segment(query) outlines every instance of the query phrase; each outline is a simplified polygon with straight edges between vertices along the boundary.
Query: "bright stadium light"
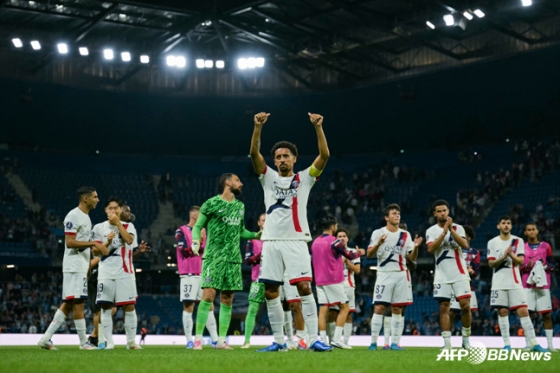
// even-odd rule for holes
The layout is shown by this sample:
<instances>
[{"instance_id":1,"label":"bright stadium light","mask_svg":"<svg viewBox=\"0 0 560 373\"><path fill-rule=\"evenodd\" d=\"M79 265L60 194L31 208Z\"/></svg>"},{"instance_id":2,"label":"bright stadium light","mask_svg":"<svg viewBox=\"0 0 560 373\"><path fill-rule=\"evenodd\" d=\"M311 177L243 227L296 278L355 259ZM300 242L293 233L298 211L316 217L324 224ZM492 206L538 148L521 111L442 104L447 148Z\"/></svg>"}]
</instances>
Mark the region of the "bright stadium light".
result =
<instances>
[{"instance_id":1,"label":"bright stadium light","mask_svg":"<svg viewBox=\"0 0 560 373\"><path fill-rule=\"evenodd\" d=\"M213 61L214 60L205 60L204 63L204 67L207 68L212 68L214 64Z\"/></svg>"},{"instance_id":2,"label":"bright stadium light","mask_svg":"<svg viewBox=\"0 0 560 373\"><path fill-rule=\"evenodd\" d=\"M256 58L256 67L262 68L263 66L264 68L265 60L265 59L261 57L257 57L259 58Z\"/></svg>"},{"instance_id":3,"label":"bright stadium light","mask_svg":"<svg viewBox=\"0 0 560 373\"><path fill-rule=\"evenodd\" d=\"M256 66L256 58L252 57L251 57L247 59L247 67L251 69L255 68Z\"/></svg>"},{"instance_id":4,"label":"bright stadium light","mask_svg":"<svg viewBox=\"0 0 560 373\"><path fill-rule=\"evenodd\" d=\"M32 47L34 50L40 50L41 48L40 42L36 40L34 40L30 43Z\"/></svg>"},{"instance_id":5,"label":"bright stadium light","mask_svg":"<svg viewBox=\"0 0 560 373\"><path fill-rule=\"evenodd\" d=\"M221 69L225 67L225 62L222 60L217 60L216 63L216 68Z\"/></svg>"},{"instance_id":6,"label":"bright stadium light","mask_svg":"<svg viewBox=\"0 0 560 373\"><path fill-rule=\"evenodd\" d=\"M178 68L182 68L186 67L186 58L183 56L177 56L176 59L176 65Z\"/></svg>"},{"instance_id":7,"label":"bright stadium light","mask_svg":"<svg viewBox=\"0 0 560 373\"><path fill-rule=\"evenodd\" d=\"M23 47L23 43L22 43L21 39L17 38L16 38L12 39L12 41L13 45L17 48L19 48Z\"/></svg>"},{"instance_id":8,"label":"bright stadium light","mask_svg":"<svg viewBox=\"0 0 560 373\"><path fill-rule=\"evenodd\" d=\"M111 49L107 49L109 48L103 50L104 59L105 58L107 60L113 60L114 58L114 51Z\"/></svg>"},{"instance_id":9,"label":"bright stadium light","mask_svg":"<svg viewBox=\"0 0 560 373\"><path fill-rule=\"evenodd\" d=\"M532 0L522 0L522 6L527 7L532 5Z\"/></svg>"},{"instance_id":10,"label":"bright stadium light","mask_svg":"<svg viewBox=\"0 0 560 373\"><path fill-rule=\"evenodd\" d=\"M448 14L443 16L444 21L447 26L453 26L455 22L454 17L452 14Z\"/></svg>"},{"instance_id":11,"label":"bright stadium light","mask_svg":"<svg viewBox=\"0 0 560 373\"><path fill-rule=\"evenodd\" d=\"M471 14L467 11L466 10L463 14L463 15L466 19L471 20L474 18L472 14Z\"/></svg>"},{"instance_id":12,"label":"bright stadium light","mask_svg":"<svg viewBox=\"0 0 560 373\"><path fill-rule=\"evenodd\" d=\"M426 21L426 25L432 29L435 29L435 25L429 21Z\"/></svg>"},{"instance_id":13,"label":"bright stadium light","mask_svg":"<svg viewBox=\"0 0 560 373\"><path fill-rule=\"evenodd\" d=\"M89 51L87 47L79 47L79 54L82 56L87 56L89 55Z\"/></svg>"},{"instance_id":14,"label":"bright stadium light","mask_svg":"<svg viewBox=\"0 0 560 373\"><path fill-rule=\"evenodd\" d=\"M140 58L140 62L144 64L148 64L150 61L150 57L147 55L141 55Z\"/></svg>"},{"instance_id":15,"label":"bright stadium light","mask_svg":"<svg viewBox=\"0 0 560 373\"><path fill-rule=\"evenodd\" d=\"M68 52L68 45L65 43L61 43L57 44L58 53L63 54L67 54Z\"/></svg>"},{"instance_id":16,"label":"bright stadium light","mask_svg":"<svg viewBox=\"0 0 560 373\"><path fill-rule=\"evenodd\" d=\"M238 68L242 70L243 70L248 68L247 63L247 59L243 58L239 58L238 61Z\"/></svg>"},{"instance_id":17,"label":"bright stadium light","mask_svg":"<svg viewBox=\"0 0 560 373\"><path fill-rule=\"evenodd\" d=\"M485 13L480 10L481 9L477 9L473 12L477 17L482 18L485 16Z\"/></svg>"},{"instance_id":18,"label":"bright stadium light","mask_svg":"<svg viewBox=\"0 0 560 373\"><path fill-rule=\"evenodd\" d=\"M121 54L121 58L123 62L130 62L131 60L131 56L130 52L122 52Z\"/></svg>"},{"instance_id":19,"label":"bright stadium light","mask_svg":"<svg viewBox=\"0 0 560 373\"><path fill-rule=\"evenodd\" d=\"M166 57L166 64L171 67L173 67L177 65L176 57L174 55L170 55Z\"/></svg>"},{"instance_id":20,"label":"bright stadium light","mask_svg":"<svg viewBox=\"0 0 560 373\"><path fill-rule=\"evenodd\" d=\"M202 59L198 59L194 62L196 63L196 67L200 69L203 69L204 67L204 60Z\"/></svg>"}]
</instances>

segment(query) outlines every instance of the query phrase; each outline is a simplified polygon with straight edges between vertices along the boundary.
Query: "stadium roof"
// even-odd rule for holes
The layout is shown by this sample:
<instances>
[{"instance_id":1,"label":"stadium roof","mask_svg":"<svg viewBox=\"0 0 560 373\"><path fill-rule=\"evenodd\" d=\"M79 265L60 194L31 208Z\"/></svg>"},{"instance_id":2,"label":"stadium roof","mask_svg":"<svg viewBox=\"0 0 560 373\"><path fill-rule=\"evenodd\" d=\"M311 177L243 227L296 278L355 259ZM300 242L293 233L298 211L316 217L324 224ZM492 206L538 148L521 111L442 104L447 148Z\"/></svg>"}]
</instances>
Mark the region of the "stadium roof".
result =
<instances>
[{"instance_id":1,"label":"stadium roof","mask_svg":"<svg viewBox=\"0 0 560 373\"><path fill-rule=\"evenodd\" d=\"M560 1L554 0L329 0L281 0L273 1L219 0L180 1L173 0L97 1L93 0L0 0L0 76L14 77L113 90L163 92L178 94L232 95L326 91L377 83L508 56L560 43ZM264 67L254 67L257 62L256 57L264 58ZM243 69L239 68L238 58L246 58ZM223 61L224 68L218 68L217 61ZM112 50L113 58L105 54L108 49ZM64 53L61 43L66 44L68 51Z\"/></svg>"}]
</instances>

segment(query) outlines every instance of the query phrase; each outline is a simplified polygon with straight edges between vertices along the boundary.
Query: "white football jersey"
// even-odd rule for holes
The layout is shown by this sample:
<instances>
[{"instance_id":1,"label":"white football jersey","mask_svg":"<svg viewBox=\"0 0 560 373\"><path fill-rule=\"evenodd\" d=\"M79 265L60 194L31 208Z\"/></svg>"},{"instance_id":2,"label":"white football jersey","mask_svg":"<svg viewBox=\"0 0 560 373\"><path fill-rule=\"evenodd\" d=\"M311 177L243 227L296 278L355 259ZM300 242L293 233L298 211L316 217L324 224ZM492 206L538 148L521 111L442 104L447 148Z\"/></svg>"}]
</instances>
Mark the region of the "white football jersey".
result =
<instances>
[{"instance_id":1,"label":"white football jersey","mask_svg":"<svg viewBox=\"0 0 560 373\"><path fill-rule=\"evenodd\" d=\"M519 266L513 264L512 259L508 256L498 267L493 269L492 285L491 290L502 290L519 288L523 288L519 268ZM496 260L501 258L508 247L512 247L513 253L519 256L524 256L524 241L517 236L511 235L510 239L504 241L498 236L489 241L487 246L488 250L487 255L487 260Z\"/></svg>"},{"instance_id":2,"label":"white football jersey","mask_svg":"<svg viewBox=\"0 0 560 373\"><path fill-rule=\"evenodd\" d=\"M434 252L435 259L436 263L435 267L434 284L452 283L464 280L470 281L465 260L462 251L462 249L454 239L450 232L447 232L441 244ZM436 224L429 228L426 233L426 244L428 245L435 241L443 233L444 229ZM454 223L452 229L458 233L461 237L465 238L465 232L463 226Z\"/></svg>"},{"instance_id":3,"label":"white football jersey","mask_svg":"<svg viewBox=\"0 0 560 373\"><path fill-rule=\"evenodd\" d=\"M378 242L380 237L385 233L387 236L384 242L379 248L377 252L377 272L385 272L406 271L406 255L413 251L414 247L414 243L410 237L410 233L399 228L396 232L391 232L384 227L374 231L371 236L369 247L375 246Z\"/></svg>"},{"instance_id":4,"label":"white football jersey","mask_svg":"<svg viewBox=\"0 0 560 373\"><path fill-rule=\"evenodd\" d=\"M288 177L283 177L279 176L278 172L267 166L259 178L264 190L264 198L267 216L265 222L261 239L262 241L273 240L298 240L307 242L312 240L307 219L307 205L310 191L317 179L309 174L310 168L306 169Z\"/></svg>"},{"instance_id":5,"label":"white football jersey","mask_svg":"<svg viewBox=\"0 0 560 373\"><path fill-rule=\"evenodd\" d=\"M91 234L92 224L89 215L85 213L77 207L68 213L64 220L64 225L65 235L75 236L76 241L87 242L91 241ZM63 272L88 272L90 264L90 248L80 249L72 249L67 247L65 242L65 249L63 261Z\"/></svg>"},{"instance_id":6,"label":"white football jersey","mask_svg":"<svg viewBox=\"0 0 560 373\"><path fill-rule=\"evenodd\" d=\"M108 248L109 255L101 257L99 264L98 280L126 278L130 276L134 276L134 271L132 263L132 246L125 244L121 237L117 227L112 225L107 221L94 225L93 232L93 239L98 242L103 243L107 242L107 237L112 231L116 234ZM133 224L121 222L124 228L132 235L135 230Z\"/></svg>"},{"instance_id":7,"label":"white football jersey","mask_svg":"<svg viewBox=\"0 0 560 373\"><path fill-rule=\"evenodd\" d=\"M354 272L351 272L349 276L348 272L349 273L348 267L345 260L344 265L344 279L345 279L344 283L346 287L355 288ZM361 264L361 258L357 258L352 260L351 259L351 263L355 265L357 264ZM352 252L357 252L357 249L353 248L348 248L347 246L347 251Z\"/></svg>"}]
</instances>

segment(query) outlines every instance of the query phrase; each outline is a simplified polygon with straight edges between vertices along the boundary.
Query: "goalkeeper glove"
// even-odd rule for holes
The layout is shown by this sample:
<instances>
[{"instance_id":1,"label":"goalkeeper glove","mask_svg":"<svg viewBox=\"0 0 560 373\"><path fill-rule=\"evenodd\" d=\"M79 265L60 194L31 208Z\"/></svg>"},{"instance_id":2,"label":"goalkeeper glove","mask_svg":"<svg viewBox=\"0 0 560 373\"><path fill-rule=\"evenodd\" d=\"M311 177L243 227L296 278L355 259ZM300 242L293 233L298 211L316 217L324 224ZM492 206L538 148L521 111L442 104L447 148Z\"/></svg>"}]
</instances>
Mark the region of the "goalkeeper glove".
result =
<instances>
[{"instance_id":1,"label":"goalkeeper glove","mask_svg":"<svg viewBox=\"0 0 560 373\"><path fill-rule=\"evenodd\" d=\"M200 245L200 241L198 240L193 240L191 245L192 251L196 256L199 256Z\"/></svg>"}]
</instances>

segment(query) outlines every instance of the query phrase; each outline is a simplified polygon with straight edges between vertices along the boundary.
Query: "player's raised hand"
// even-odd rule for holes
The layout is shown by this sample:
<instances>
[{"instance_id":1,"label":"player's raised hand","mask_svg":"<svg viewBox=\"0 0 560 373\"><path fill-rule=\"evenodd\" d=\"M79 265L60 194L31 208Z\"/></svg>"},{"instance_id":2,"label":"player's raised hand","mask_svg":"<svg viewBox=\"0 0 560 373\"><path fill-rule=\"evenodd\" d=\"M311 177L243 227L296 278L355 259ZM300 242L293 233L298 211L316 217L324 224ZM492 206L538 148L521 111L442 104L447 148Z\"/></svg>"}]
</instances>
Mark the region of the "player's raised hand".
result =
<instances>
[{"instance_id":1,"label":"player's raised hand","mask_svg":"<svg viewBox=\"0 0 560 373\"><path fill-rule=\"evenodd\" d=\"M323 122L323 116L322 116L319 114L308 113L311 123L316 127L321 127Z\"/></svg>"},{"instance_id":2,"label":"player's raised hand","mask_svg":"<svg viewBox=\"0 0 560 373\"><path fill-rule=\"evenodd\" d=\"M111 231L107 236L108 242L111 243L112 243L112 240L116 237L116 233L113 231Z\"/></svg>"},{"instance_id":3,"label":"player's raised hand","mask_svg":"<svg viewBox=\"0 0 560 373\"><path fill-rule=\"evenodd\" d=\"M147 252L151 252L151 249L149 244L142 240L141 243L138 248L140 253Z\"/></svg>"},{"instance_id":4,"label":"player's raised hand","mask_svg":"<svg viewBox=\"0 0 560 373\"><path fill-rule=\"evenodd\" d=\"M446 230L446 231L450 229L452 229L453 223L453 219L450 217L448 217L446 223L444 225L444 230Z\"/></svg>"},{"instance_id":5,"label":"player's raised hand","mask_svg":"<svg viewBox=\"0 0 560 373\"><path fill-rule=\"evenodd\" d=\"M263 232L261 229L260 231L256 232L254 238L254 239L259 240L260 240Z\"/></svg>"},{"instance_id":6,"label":"player's raised hand","mask_svg":"<svg viewBox=\"0 0 560 373\"><path fill-rule=\"evenodd\" d=\"M513 248L509 247L504 251L503 257L502 255L502 259L504 259L508 256L511 256L512 254L512 249Z\"/></svg>"},{"instance_id":7,"label":"player's raised hand","mask_svg":"<svg viewBox=\"0 0 560 373\"><path fill-rule=\"evenodd\" d=\"M359 246L356 246L356 250L359 252L360 252L361 255L365 255L366 254L366 250L358 247Z\"/></svg>"},{"instance_id":8,"label":"player's raised hand","mask_svg":"<svg viewBox=\"0 0 560 373\"><path fill-rule=\"evenodd\" d=\"M422 243L423 242L423 238L418 236L419 235L415 235L414 242L414 248L415 248L419 247Z\"/></svg>"},{"instance_id":9,"label":"player's raised hand","mask_svg":"<svg viewBox=\"0 0 560 373\"><path fill-rule=\"evenodd\" d=\"M269 116L270 116L270 113L260 112L254 116L254 125L258 127L262 127L267 121Z\"/></svg>"},{"instance_id":10,"label":"player's raised hand","mask_svg":"<svg viewBox=\"0 0 560 373\"><path fill-rule=\"evenodd\" d=\"M377 244L378 247L382 245L385 241L387 237L387 236L388 235L384 234L382 235L381 235Z\"/></svg>"},{"instance_id":11,"label":"player's raised hand","mask_svg":"<svg viewBox=\"0 0 560 373\"><path fill-rule=\"evenodd\" d=\"M110 210L107 214L107 216L108 220L111 225L116 225L120 222L120 218L115 212L111 211Z\"/></svg>"}]
</instances>

